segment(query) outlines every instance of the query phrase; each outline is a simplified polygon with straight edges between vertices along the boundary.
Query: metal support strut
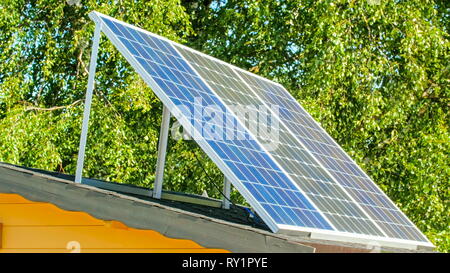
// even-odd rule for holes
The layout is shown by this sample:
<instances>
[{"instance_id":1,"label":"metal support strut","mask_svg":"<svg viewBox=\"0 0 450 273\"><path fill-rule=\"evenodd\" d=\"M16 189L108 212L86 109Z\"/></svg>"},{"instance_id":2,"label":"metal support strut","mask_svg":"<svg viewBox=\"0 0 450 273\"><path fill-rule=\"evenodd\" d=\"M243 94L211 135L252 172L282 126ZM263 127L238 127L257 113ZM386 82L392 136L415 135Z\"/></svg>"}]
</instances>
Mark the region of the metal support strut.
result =
<instances>
[{"instance_id":1,"label":"metal support strut","mask_svg":"<svg viewBox=\"0 0 450 273\"><path fill-rule=\"evenodd\" d=\"M82 132L81 132L79 149L75 179L75 183L81 183L82 178L82 174L84 162L86 144L88 129L88 125L89 121L92 98L93 91L95 82L95 76L99 43L101 32L101 23L97 23L95 29L93 40L92 50L89 69L88 84L86 94L84 111L82 127Z\"/></svg>"},{"instance_id":2,"label":"metal support strut","mask_svg":"<svg viewBox=\"0 0 450 273\"><path fill-rule=\"evenodd\" d=\"M165 106L163 106L163 112L161 125L160 132L158 147L158 155L157 159L156 172L154 186L152 194L154 198L160 199L161 198L163 178L164 172L166 153L168 138L169 129L170 121L170 113L169 109Z\"/></svg>"},{"instance_id":3,"label":"metal support strut","mask_svg":"<svg viewBox=\"0 0 450 273\"><path fill-rule=\"evenodd\" d=\"M225 209L229 209L230 207L230 201L231 184L229 180L225 177L224 178L223 195L224 195L222 201L222 207Z\"/></svg>"}]
</instances>

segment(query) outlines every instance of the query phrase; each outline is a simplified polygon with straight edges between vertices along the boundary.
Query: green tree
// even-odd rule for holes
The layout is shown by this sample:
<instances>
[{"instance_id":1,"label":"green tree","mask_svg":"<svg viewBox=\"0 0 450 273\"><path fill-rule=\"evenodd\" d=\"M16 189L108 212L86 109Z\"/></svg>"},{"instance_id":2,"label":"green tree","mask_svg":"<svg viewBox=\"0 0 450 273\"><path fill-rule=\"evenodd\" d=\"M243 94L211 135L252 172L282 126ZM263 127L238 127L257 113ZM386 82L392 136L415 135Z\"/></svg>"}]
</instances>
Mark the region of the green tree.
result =
<instances>
[{"instance_id":1,"label":"green tree","mask_svg":"<svg viewBox=\"0 0 450 273\"><path fill-rule=\"evenodd\" d=\"M450 251L449 213L450 165L450 134L449 129L450 113L450 56L449 29L450 5L448 1L394 1L266 0L228 0L224 1L183 1L193 21L194 33L199 34L188 37L189 43L200 50L282 83L344 148L419 227L428 235L441 251Z\"/></svg>"},{"instance_id":2,"label":"green tree","mask_svg":"<svg viewBox=\"0 0 450 273\"><path fill-rule=\"evenodd\" d=\"M128 1L96 1L22 0L16 1L0 0L0 14L0 161L32 167L74 174L75 172L88 72L88 68L94 24L88 17L89 11L96 10L180 42L192 32L188 16L178 0ZM162 109L161 103L103 34L100 45L92 110L86 153L84 176L150 187L154 180L158 140ZM195 144L169 139L165 189L201 194L205 189L211 196L220 197L219 193L193 157L195 152L208 170L208 174L220 184L222 180L221 173L201 152ZM240 197L235 192L233 198Z\"/></svg>"}]
</instances>

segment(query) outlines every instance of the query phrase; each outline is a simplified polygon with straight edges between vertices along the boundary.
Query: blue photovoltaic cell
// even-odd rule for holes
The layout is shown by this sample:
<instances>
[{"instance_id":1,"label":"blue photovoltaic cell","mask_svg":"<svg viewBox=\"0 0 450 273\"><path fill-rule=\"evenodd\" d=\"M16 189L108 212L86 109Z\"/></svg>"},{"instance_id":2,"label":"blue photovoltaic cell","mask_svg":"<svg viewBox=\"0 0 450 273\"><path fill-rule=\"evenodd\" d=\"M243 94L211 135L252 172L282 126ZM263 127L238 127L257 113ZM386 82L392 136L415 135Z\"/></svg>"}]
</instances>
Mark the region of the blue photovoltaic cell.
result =
<instances>
[{"instance_id":1,"label":"blue photovoltaic cell","mask_svg":"<svg viewBox=\"0 0 450 273\"><path fill-rule=\"evenodd\" d=\"M304 196L263 149L259 143L249 135L247 129L238 123L232 112L226 111L226 107L214 93L168 42L107 18L100 17L111 32L106 31L105 34L114 42L119 42L132 55L124 54L130 63L133 63L132 58L138 62L148 75L150 75L164 93L167 99L171 100L183 113L181 105L193 110L197 106L202 108L208 105L219 106L225 119L236 124L236 130L246 135L247 139L239 140L215 139L214 133L206 131L200 132L209 146L216 154L222 162L214 162L219 166L225 165L238 179L235 183L240 183L258 203L252 205L260 215L266 213L277 225L288 225L328 230L333 229L330 225ZM187 112L186 117L193 127L197 124L201 124L201 128L210 127L220 128L224 124L210 120L206 120L202 115L200 120L195 117L190 117ZM195 105L195 99L201 99L201 104Z\"/></svg>"}]
</instances>

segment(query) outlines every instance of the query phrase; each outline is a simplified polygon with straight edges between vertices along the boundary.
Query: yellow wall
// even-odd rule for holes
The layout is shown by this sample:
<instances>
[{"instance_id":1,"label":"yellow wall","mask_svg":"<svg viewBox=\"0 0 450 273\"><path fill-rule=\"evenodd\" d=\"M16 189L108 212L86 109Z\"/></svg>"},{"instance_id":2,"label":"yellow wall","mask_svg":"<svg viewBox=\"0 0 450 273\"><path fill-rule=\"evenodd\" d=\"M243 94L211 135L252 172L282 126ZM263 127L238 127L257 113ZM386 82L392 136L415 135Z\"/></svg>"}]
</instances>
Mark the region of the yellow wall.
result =
<instances>
[{"instance_id":1,"label":"yellow wall","mask_svg":"<svg viewBox=\"0 0 450 273\"><path fill-rule=\"evenodd\" d=\"M5 252L228 252L220 249L207 249L190 240L172 239L164 236L157 232L150 230L140 230L128 227L118 221L105 221L97 219L84 212L73 212L63 210L49 203L33 202L15 194L0 194L0 253Z\"/></svg>"}]
</instances>

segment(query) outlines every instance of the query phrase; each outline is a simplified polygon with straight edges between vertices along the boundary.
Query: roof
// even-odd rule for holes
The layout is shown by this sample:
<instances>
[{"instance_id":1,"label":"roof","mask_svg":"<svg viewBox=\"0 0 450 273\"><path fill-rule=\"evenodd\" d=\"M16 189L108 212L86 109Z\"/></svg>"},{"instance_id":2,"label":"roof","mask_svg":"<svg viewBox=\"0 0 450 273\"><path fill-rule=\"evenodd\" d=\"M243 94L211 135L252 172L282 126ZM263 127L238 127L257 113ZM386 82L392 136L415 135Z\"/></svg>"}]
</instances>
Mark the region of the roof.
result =
<instances>
[{"instance_id":1,"label":"roof","mask_svg":"<svg viewBox=\"0 0 450 273\"><path fill-rule=\"evenodd\" d=\"M74 176L70 175L0 163L0 193L16 193L32 201L47 202L69 211L83 211L101 220L116 220L134 228L155 230L168 237L192 240L205 247L226 249L235 252L370 252L368 246L360 244L337 242L309 238L307 233L299 235L273 234L258 216L250 217L243 206L232 206L229 210L220 208L220 200L194 195L167 192L163 192L163 199L155 199L151 197L151 190L145 188L91 179L83 179L83 184L73 182ZM409 252L408 250L392 248L382 248L381 251L392 252Z\"/></svg>"}]
</instances>

